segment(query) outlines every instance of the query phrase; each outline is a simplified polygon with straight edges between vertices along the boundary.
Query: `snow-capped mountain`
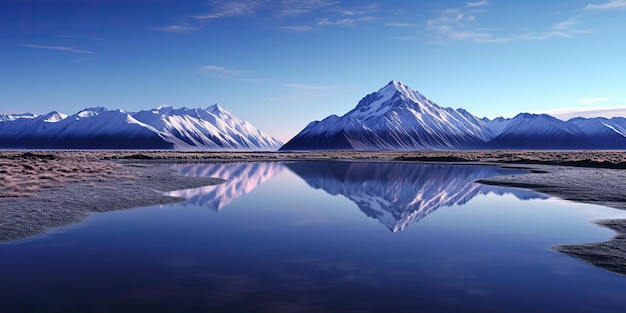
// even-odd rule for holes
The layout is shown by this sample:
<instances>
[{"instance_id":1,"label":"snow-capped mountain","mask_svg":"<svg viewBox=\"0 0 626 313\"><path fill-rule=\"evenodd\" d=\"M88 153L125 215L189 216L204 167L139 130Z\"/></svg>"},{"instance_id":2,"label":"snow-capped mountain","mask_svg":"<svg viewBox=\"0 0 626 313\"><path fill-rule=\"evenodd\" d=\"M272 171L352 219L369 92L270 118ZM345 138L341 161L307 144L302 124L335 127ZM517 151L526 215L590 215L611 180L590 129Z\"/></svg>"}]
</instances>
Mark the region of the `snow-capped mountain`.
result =
<instances>
[{"instance_id":1,"label":"snow-capped mountain","mask_svg":"<svg viewBox=\"0 0 626 313\"><path fill-rule=\"evenodd\" d=\"M511 193L520 199L546 198L546 196L532 191L491 186L475 183L478 179L522 172L517 170L465 165L454 165L387 163L325 162L299 162L284 164L313 188L323 190L332 195L342 195L355 203L364 214L377 220L393 232L400 231L424 218L439 208L465 204L476 196L492 193L498 194Z\"/></svg>"},{"instance_id":2,"label":"snow-capped mountain","mask_svg":"<svg viewBox=\"0 0 626 313\"><path fill-rule=\"evenodd\" d=\"M283 146L282 150L337 149L362 150L412 150L435 149L458 149L477 148L493 136L482 120L461 109L442 108L418 92L400 82L392 81L381 89L363 98L354 109L340 117L332 115L321 121L314 121Z\"/></svg>"},{"instance_id":3,"label":"snow-capped mountain","mask_svg":"<svg viewBox=\"0 0 626 313\"><path fill-rule=\"evenodd\" d=\"M509 121L508 125L498 135L488 142L489 148L508 149L549 149L555 147L562 149L575 149L584 147L586 144L586 134L578 127L572 124L555 118L546 114L537 114L521 113Z\"/></svg>"},{"instance_id":4,"label":"snow-capped mountain","mask_svg":"<svg viewBox=\"0 0 626 313\"><path fill-rule=\"evenodd\" d=\"M440 107L418 92L400 82L392 81L385 87L363 98L354 109L342 116L332 115L320 121L313 121L280 149L282 150L432 150L497 149L626 149L626 118L615 118L573 119L569 121L563 121L549 115L522 113L512 118L480 119L465 110Z\"/></svg>"},{"instance_id":5,"label":"snow-capped mountain","mask_svg":"<svg viewBox=\"0 0 626 313\"><path fill-rule=\"evenodd\" d=\"M498 118L493 120L483 119L485 123L495 136L494 138L485 144L485 148L492 149L626 149L626 119L621 117L609 119L600 117L596 118L574 118L567 121L563 121L546 114L536 114L522 113L510 119Z\"/></svg>"},{"instance_id":6,"label":"snow-capped mountain","mask_svg":"<svg viewBox=\"0 0 626 313\"><path fill-rule=\"evenodd\" d=\"M580 128L589 138L589 147L601 149L603 148L622 149L626 149L626 118L620 117L616 117L609 119L601 117L595 118L582 118L581 117L571 119L567 122Z\"/></svg>"},{"instance_id":7,"label":"snow-capped mountain","mask_svg":"<svg viewBox=\"0 0 626 313\"><path fill-rule=\"evenodd\" d=\"M122 110L110 110L102 107L88 108L70 116L55 112L40 116L28 115L11 115L0 117L0 148L84 149L169 149L192 150L277 150L281 145L280 141L265 134L247 122L239 119L216 104L205 109L195 109L164 107L133 113Z\"/></svg>"}]
</instances>

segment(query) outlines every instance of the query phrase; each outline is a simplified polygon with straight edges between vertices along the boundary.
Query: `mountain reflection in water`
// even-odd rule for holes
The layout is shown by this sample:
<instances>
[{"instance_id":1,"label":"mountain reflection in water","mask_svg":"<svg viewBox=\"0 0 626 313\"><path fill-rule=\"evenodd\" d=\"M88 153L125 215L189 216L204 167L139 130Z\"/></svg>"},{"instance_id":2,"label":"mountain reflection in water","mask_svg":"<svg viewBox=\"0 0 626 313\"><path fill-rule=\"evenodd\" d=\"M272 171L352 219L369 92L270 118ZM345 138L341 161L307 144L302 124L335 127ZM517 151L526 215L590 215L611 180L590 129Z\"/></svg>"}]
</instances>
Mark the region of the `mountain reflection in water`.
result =
<instances>
[{"instance_id":1,"label":"mountain reflection in water","mask_svg":"<svg viewBox=\"0 0 626 313\"><path fill-rule=\"evenodd\" d=\"M286 163L287 167L303 179L313 188L323 190L332 195L342 195L356 203L360 210L368 216L374 218L394 232L404 230L407 226L420 220L440 207L464 204L476 196L491 193L501 195L509 193L522 200L542 198L548 198L544 195L526 190L483 185L473 182L479 179L501 175L520 174L525 171L485 166L401 163L329 162L309 162L305 163Z\"/></svg>"},{"instance_id":2,"label":"mountain reflection in water","mask_svg":"<svg viewBox=\"0 0 626 313\"><path fill-rule=\"evenodd\" d=\"M191 203L197 206L206 207L218 211L230 203L235 199L250 192L261 184L282 172L284 168L283 164L277 163L262 163L248 162L244 163L222 163L200 164L178 164L171 167L185 176L206 177L215 177L228 180L221 184L183 190L179 190L165 193L170 196L179 197L187 199L187 203Z\"/></svg>"},{"instance_id":3,"label":"mountain reflection in water","mask_svg":"<svg viewBox=\"0 0 626 313\"><path fill-rule=\"evenodd\" d=\"M364 214L379 221L393 232L404 230L409 225L419 221L438 208L464 204L476 196L492 193L499 195L511 194L520 199L546 199L545 195L522 189L506 188L475 183L476 180L500 175L522 174L524 170L506 169L488 166L404 163L316 161L281 163L274 162L260 163L253 162L174 165L173 168L185 176L217 177L228 180L222 184L170 192L166 194L188 199L187 203L219 211L235 199L248 193L264 182L281 173L285 167L303 179L311 188L323 190L332 195L342 195L355 203Z\"/></svg>"}]
</instances>

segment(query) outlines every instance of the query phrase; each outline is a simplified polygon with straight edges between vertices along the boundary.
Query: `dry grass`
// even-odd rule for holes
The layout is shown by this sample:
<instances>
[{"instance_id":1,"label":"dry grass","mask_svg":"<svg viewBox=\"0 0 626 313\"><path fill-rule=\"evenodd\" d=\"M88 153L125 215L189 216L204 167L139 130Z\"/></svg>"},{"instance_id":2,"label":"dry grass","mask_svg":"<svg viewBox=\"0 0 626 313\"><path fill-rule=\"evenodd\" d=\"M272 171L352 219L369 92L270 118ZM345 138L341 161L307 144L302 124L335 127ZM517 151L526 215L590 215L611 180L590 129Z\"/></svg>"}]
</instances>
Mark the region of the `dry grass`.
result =
<instances>
[{"instance_id":1,"label":"dry grass","mask_svg":"<svg viewBox=\"0 0 626 313\"><path fill-rule=\"evenodd\" d=\"M89 181L108 181L114 179L132 179L128 171L124 169L124 166L118 163L99 159L93 156L88 157L82 153L31 153L5 152L0 155L0 197L16 197L31 196L35 193L44 189L61 187L69 183Z\"/></svg>"},{"instance_id":2,"label":"dry grass","mask_svg":"<svg viewBox=\"0 0 626 313\"><path fill-rule=\"evenodd\" d=\"M201 162L206 161L279 161L302 160L375 160L385 161L394 160L417 161L449 162L514 163L561 165L569 165L583 167L626 168L626 152L622 151L590 150L586 151L405 151L383 152L333 151L289 152L187 152L165 151L125 152L104 153L99 156L103 159L116 160L132 160L175 161L180 160Z\"/></svg>"}]
</instances>

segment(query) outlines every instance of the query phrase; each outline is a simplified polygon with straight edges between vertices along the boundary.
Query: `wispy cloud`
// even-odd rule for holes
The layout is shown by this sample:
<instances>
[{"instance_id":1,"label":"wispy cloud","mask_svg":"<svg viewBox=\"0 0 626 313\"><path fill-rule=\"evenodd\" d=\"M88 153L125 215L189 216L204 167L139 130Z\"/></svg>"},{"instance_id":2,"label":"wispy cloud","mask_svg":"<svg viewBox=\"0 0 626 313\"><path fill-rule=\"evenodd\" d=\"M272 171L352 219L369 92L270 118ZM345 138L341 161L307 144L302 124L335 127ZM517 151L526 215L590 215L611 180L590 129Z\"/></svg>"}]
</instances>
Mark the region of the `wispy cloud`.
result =
<instances>
[{"instance_id":1,"label":"wispy cloud","mask_svg":"<svg viewBox=\"0 0 626 313\"><path fill-rule=\"evenodd\" d=\"M158 31L167 32L178 33L182 33L191 32L199 29L199 27L195 26L175 25L167 25L169 26L154 27L151 29Z\"/></svg>"},{"instance_id":2,"label":"wispy cloud","mask_svg":"<svg viewBox=\"0 0 626 313\"><path fill-rule=\"evenodd\" d=\"M563 120L567 120L572 118L579 117L591 118L596 117L604 117L608 118L617 117L626 117L626 107L578 107L576 108L565 108L557 109L550 111L544 113L546 113Z\"/></svg>"},{"instance_id":3,"label":"wispy cloud","mask_svg":"<svg viewBox=\"0 0 626 313\"><path fill-rule=\"evenodd\" d=\"M305 14L324 9L327 9L337 4L335 1L321 0L285 0L281 1L278 1L279 5L273 5L279 9L273 14L280 18L291 17L299 15Z\"/></svg>"},{"instance_id":4,"label":"wispy cloud","mask_svg":"<svg viewBox=\"0 0 626 313\"><path fill-rule=\"evenodd\" d=\"M398 22L394 23L389 23L385 24L386 26L395 27L414 27L418 26L417 24L407 23L401 23Z\"/></svg>"},{"instance_id":5,"label":"wispy cloud","mask_svg":"<svg viewBox=\"0 0 626 313\"><path fill-rule=\"evenodd\" d=\"M601 97L588 97L580 99L576 102L582 106L578 107L569 107L556 109L545 112L558 118L565 120L577 117L605 117L609 118L617 116L626 116L626 107L614 106L606 106L605 102L614 102L615 98L603 96ZM600 105L604 104L604 106Z\"/></svg>"},{"instance_id":6,"label":"wispy cloud","mask_svg":"<svg viewBox=\"0 0 626 313\"><path fill-rule=\"evenodd\" d=\"M307 32L315 30L315 28L311 26L307 25L298 25L294 26L280 26L276 27L277 29L285 31L286 31Z\"/></svg>"},{"instance_id":7,"label":"wispy cloud","mask_svg":"<svg viewBox=\"0 0 626 313\"><path fill-rule=\"evenodd\" d=\"M330 11L334 11L339 13L344 16L353 16L369 14L376 12L378 9L378 5L376 4L369 4L371 5L356 7L339 7L331 9Z\"/></svg>"},{"instance_id":8,"label":"wispy cloud","mask_svg":"<svg viewBox=\"0 0 626 313\"><path fill-rule=\"evenodd\" d=\"M202 66L197 68L197 72L202 75L215 78L225 78L223 79L235 78L247 71L229 69L224 67L212 65Z\"/></svg>"},{"instance_id":9,"label":"wispy cloud","mask_svg":"<svg viewBox=\"0 0 626 313\"><path fill-rule=\"evenodd\" d=\"M586 10L605 10L622 9L626 9L626 0L615 0L607 2L598 4L589 4L583 8Z\"/></svg>"},{"instance_id":10,"label":"wispy cloud","mask_svg":"<svg viewBox=\"0 0 626 313\"><path fill-rule=\"evenodd\" d=\"M378 9L378 4L351 7L343 5L340 1L319 0L211 0L206 12L190 17L197 22L226 18L247 17L260 20L266 23L274 23L273 28L285 31L297 31L302 32L315 30L325 27L333 26L340 27L351 27L363 22L371 21L375 19L371 14L375 13ZM289 25L288 21L293 21L293 17L302 17L296 25Z\"/></svg>"},{"instance_id":11,"label":"wispy cloud","mask_svg":"<svg viewBox=\"0 0 626 313\"><path fill-rule=\"evenodd\" d=\"M207 13L194 16L197 19L214 19L226 17L230 17L248 15L255 13L257 9L261 6L262 2L255 0L240 0L232 1L214 0L209 3L211 10Z\"/></svg>"},{"instance_id":12,"label":"wispy cloud","mask_svg":"<svg viewBox=\"0 0 626 313\"><path fill-rule=\"evenodd\" d=\"M245 82L254 83L261 83L271 81L271 79L265 78L249 77L248 75L254 71L244 70L232 69L220 66L212 65L206 65L197 68L197 73L208 77L222 79L233 79Z\"/></svg>"},{"instance_id":13,"label":"wispy cloud","mask_svg":"<svg viewBox=\"0 0 626 313\"><path fill-rule=\"evenodd\" d=\"M600 103L603 102L609 101L613 99L612 97L590 97L586 98L583 98L578 101L579 104L587 105Z\"/></svg>"},{"instance_id":14,"label":"wispy cloud","mask_svg":"<svg viewBox=\"0 0 626 313\"><path fill-rule=\"evenodd\" d=\"M579 23L576 19L572 18L565 21L554 24L550 29L542 32L536 33L526 33L519 35L511 37L512 40L544 40L557 37L564 38L571 38L579 34L584 34L594 32L589 29L577 29L572 27Z\"/></svg>"},{"instance_id":15,"label":"wispy cloud","mask_svg":"<svg viewBox=\"0 0 626 313\"><path fill-rule=\"evenodd\" d=\"M550 28L540 31L527 31L523 33L515 33L503 34L501 30L497 30L477 27L476 24L478 18L476 13L483 13L488 11L477 12L464 9L447 9L442 12L439 17L427 21L426 28L431 31L434 38L431 43L445 43L451 41L470 41L478 43L506 43L514 41L546 40L552 38L571 38L577 35L594 32L593 30L575 28L580 22L574 18L553 24ZM490 3L484 1L478 2L467 2L468 6L486 5Z\"/></svg>"},{"instance_id":16,"label":"wispy cloud","mask_svg":"<svg viewBox=\"0 0 626 313\"><path fill-rule=\"evenodd\" d=\"M573 18L559 23L553 24L555 25L551 28L558 30L565 30L573 28L571 27L579 23L575 18Z\"/></svg>"},{"instance_id":17,"label":"wispy cloud","mask_svg":"<svg viewBox=\"0 0 626 313\"><path fill-rule=\"evenodd\" d=\"M95 52L87 50L78 49L73 47L65 46L40 45L36 44L23 44L22 47L25 47L39 49L44 49L60 51L72 53L87 54L94 54Z\"/></svg>"},{"instance_id":18,"label":"wispy cloud","mask_svg":"<svg viewBox=\"0 0 626 313\"><path fill-rule=\"evenodd\" d=\"M361 22L365 22L374 20L376 18L369 16L363 16L365 17L355 18L342 18L338 19L322 18L317 21L317 25L322 26L331 26L350 27L354 26Z\"/></svg>"},{"instance_id":19,"label":"wispy cloud","mask_svg":"<svg viewBox=\"0 0 626 313\"><path fill-rule=\"evenodd\" d=\"M466 4L469 8L470 7L486 6L490 4L487 0L480 0L482 1L472 2L466 2Z\"/></svg>"},{"instance_id":20,"label":"wispy cloud","mask_svg":"<svg viewBox=\"0 0 626 313\"><path fill-rule=\"evenodd\" d=\"M426 24L427 29L433 31L436 38L435 42L444 42L450 40L473 40L475 41L479 39L488 40L493 39L492 35L484 31L478 30L470 26L476 19L475 15L468 14L460 9L447 9L442 12L439 17L427 21Z\"/></svg>"},{"instance_id":21,"label":"wispy cloud","mask_svg":"<svg viewBox=\"0 0 626 313\"><path fill-rule=\"evenodd\" d=\"M262 15L270 15L276 18L285 18L308 13L317 10L334 6L335 2L324 0L231 0L214 0L209 3L209 9L207 13L199 14L193 17L202 20L241 16Z\"/></svg>"},{"instance_id":22,"label":"wispy cloud","mask_svg":"<svg viewBox=\"0 0 626 313\"><path fill-rule=\"evenodd\" d=\"M300 84L285 84L284 86L298 89L307 90L322 90L333 89L343 87L339 85L320 85Z\"/></svg>"}]
</instances>

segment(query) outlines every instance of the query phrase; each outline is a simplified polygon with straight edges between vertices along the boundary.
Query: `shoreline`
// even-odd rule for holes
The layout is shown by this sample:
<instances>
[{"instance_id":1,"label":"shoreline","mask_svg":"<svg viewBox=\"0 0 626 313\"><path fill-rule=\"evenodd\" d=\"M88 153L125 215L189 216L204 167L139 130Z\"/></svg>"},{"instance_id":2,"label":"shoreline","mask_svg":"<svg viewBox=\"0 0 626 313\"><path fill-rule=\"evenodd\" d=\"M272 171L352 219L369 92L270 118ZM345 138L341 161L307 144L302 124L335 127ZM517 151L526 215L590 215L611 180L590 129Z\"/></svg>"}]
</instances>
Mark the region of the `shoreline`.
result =
<instances>
[{"instance_id":1,"label":"shoreline","mask_svg":"<svg viewBox=\"0 0 626 313\"><path fill-rule=\"evenodd\" d=\"M179 202L185 200L163 195L168 191L200 187L225 182L219 178L185 177L167 168L168 164L180 163L227 162L280 162L324 160L328 161L405 162L488 165L529 170L526 174L500 176L476 181L485 184L528 189L567 200L626 210L626 196L623 192L623 183L626 179L626 152L620 151L477 151L371 152L335 151L293 152L195 152L173 151L0 151L0 243L30 237L58 227L80 222L92 213ZM559 245L551 248L616 273L626 275L626 219L620 220L604 220L594 222L616 232L616 236L608 241L596 243Z\"/></svg>"},{"instance_id":2,"label":"shoreline","mask_svg":"<svg viewBox=\"0 0 626 313\"><path fill-rule=\"evenodd\" d=\"M222 179L203 177L185 177L162 165L147 165L139 163L121 163L103 160L78 152L73 153L37 152L0 152L0 220L0 243L31 237L58 227L66 226L83 220L93 213L180 202L186 199L163 195L168 191L200 187L222 183Z\"/></svg>"}]
</instances>

